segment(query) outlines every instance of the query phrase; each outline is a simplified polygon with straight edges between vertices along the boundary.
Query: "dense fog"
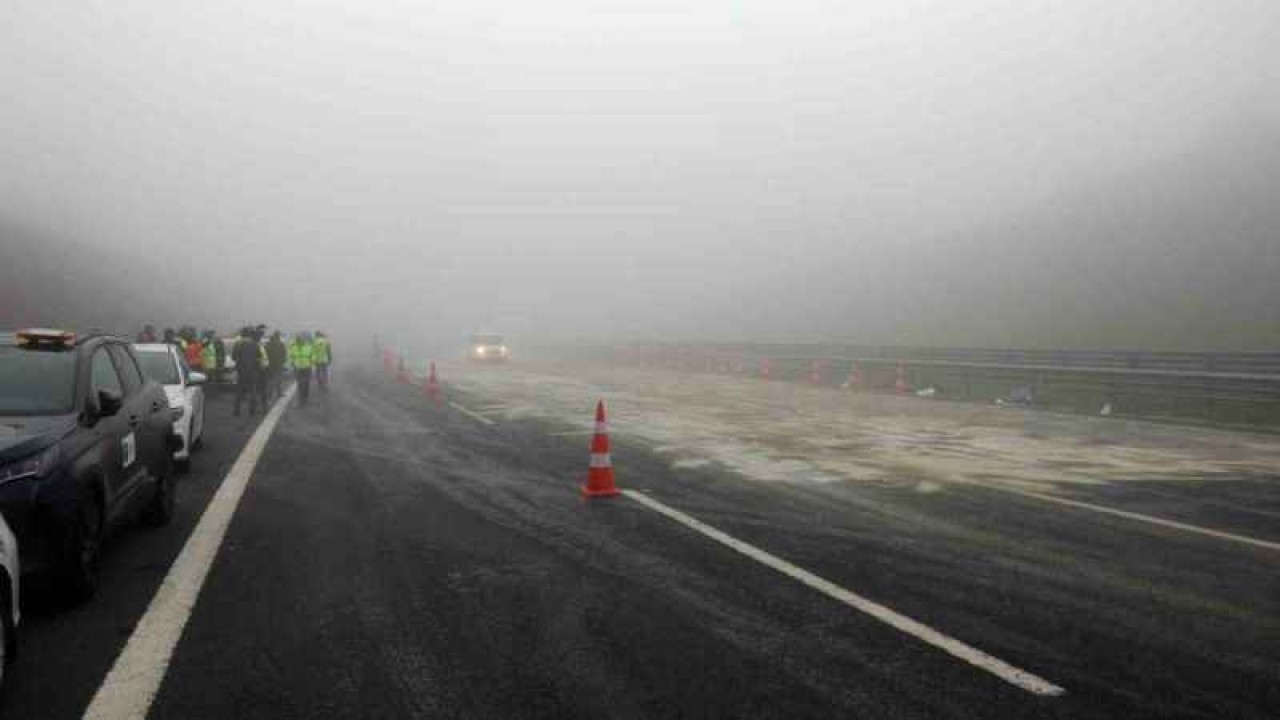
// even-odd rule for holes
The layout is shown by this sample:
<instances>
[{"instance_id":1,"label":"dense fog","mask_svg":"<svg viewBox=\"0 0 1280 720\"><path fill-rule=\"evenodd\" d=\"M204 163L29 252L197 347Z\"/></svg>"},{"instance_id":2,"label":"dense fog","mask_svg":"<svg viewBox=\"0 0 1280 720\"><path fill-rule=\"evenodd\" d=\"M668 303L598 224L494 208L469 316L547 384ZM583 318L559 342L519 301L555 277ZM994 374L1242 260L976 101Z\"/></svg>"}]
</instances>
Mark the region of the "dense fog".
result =
<instances>
[{"instance_id":1,"label":"dense fog","mask_svg":"<svg viewBox=\"0 0 1280 720\"><path fill-rule=\"evenodd\" d=\"M17 0L0 12L0 247L0 323L100 324L129 332L142 322L233 328L254 321L289 329L322 327L348 341L384 338L445 344L482 329L528 339L715 338L984 346L1280 349L1280 7L1268 1L968 1L440 2L101 2Z\"/></svg>"}]
</instances>

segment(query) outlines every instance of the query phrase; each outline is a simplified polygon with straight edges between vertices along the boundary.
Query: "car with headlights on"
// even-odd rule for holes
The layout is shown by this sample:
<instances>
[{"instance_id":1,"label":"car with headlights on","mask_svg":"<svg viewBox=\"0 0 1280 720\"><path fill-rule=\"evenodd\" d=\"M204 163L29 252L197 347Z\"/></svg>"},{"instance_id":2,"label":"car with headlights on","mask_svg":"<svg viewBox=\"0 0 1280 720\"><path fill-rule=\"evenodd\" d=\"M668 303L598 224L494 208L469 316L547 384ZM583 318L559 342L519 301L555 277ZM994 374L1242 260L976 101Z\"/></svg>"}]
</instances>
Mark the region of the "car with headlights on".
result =
<instances>
[{"instance_id":1,"label":"car with headlights on","mask_svg":"<svg viewBox=\"0 0 1280 720\"><path fill-rule=\"evenodd\" d=\"M62 330L31 329L0 335L0 509L22 549L24 574L38 573L53 578L71 599L86 599L96 591L102 546L111 531L140 517L151 525L167 525L175 511L175 491L172 453L177 447L169 401L161 385L144 377L129 342L113 336L96 334L85 336Z\"/></svg>"},{"instance_id":2,"label":"car with headlights on","mask_svg":"<svg viewBox=\"0 0 1280 720\"><path fill-rule=\"evenodd\" d=\"M209 380L205 374L191 370L178 348L172 344L162 343L136 343L133 347L144 376L161 384L164 388L173 417L173 428L182 445L174 451L173 457L179 469L185 471L189 469L192 454L202 446L205 417L205 394L203 386Z\"/></svg>"},{"instance_id":3,"label":"car with headlights on","mask_svg":"<svg viewBox=\"0 0 1280 720\"><path fill-rule=\"evenodd\" d=\"M468 358L473 362L484 363L504 363L510 361L510 351L501 335L489 333L481 333L472 336L469 346Z\"/></svg>"}]
</instances>

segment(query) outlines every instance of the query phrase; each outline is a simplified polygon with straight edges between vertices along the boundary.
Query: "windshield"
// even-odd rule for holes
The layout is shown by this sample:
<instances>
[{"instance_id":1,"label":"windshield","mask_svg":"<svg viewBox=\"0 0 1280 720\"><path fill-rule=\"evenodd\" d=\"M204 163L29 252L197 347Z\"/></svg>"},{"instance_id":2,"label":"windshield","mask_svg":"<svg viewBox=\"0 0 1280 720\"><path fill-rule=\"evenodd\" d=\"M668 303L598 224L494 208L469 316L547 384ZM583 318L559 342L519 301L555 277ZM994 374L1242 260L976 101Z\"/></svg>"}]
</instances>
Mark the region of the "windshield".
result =
<instances>
[{"instance_id":1,"label":"windshield","mask_svg":"<svg viewBox=\"0 0 1280 720\"><path fill-rule=\"evenodd\" d=\"M23 350L14 346L0 346L0 415L49 415L67 413L73 410L73 397L75 354L68 352Z\"/></svg>"},{"instance_id":2,"label":"windshield","mask_svg":"<svg viewBox=\"0 0 1280 720\"><path fill-rule=\"evenodd\" d=\"M170 352L146 351L137 351L136 353L143 373L147 378L165 385L179 385L181 381L176 364Z\"/></svg>"},{"instance_id":3,"label":"windshield","mask_svg":"<svg viewBox=\"0 0 1280 720\"><path fill-rule=\"evenodd\" d=\"M502 335L490 334L473 335L472 342L473 345L483 345L490 346L503 344L503 339Z\"/></svg>"}]
</instances>

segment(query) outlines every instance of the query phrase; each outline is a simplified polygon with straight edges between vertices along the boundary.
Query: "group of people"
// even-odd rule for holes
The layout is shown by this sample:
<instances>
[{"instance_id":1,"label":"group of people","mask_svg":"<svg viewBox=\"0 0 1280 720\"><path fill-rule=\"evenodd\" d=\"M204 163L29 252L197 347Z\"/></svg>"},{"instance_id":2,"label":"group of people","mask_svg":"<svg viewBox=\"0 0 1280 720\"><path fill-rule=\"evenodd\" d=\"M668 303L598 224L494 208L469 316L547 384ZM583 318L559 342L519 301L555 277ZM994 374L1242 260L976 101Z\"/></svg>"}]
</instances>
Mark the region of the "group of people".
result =
<instances>
[{"instance_id":1,"label":"group of people","mask_svg":"<svg viewBox=\"0 0 1280 720\"><path fill-rule=\"evenodd\" d=\"M177 346L182 353L189 367L194 371L201 372L214 381L219 381L225 372L227 353L226 344L211 329L198 333L194 326L184 326L178 330L166 328L161 336L157 336L154 326L147 324L137 336L137 343L150 343L163 342Z\"/></svg>"},{"instance_id":2,"label":"group of people","mask_svg":"<svg viewBox=\"0 0 1280 720\"><path fill-rule=\"evenodd\" d=\"M280 331L274 331L266 341L266 327L261 325L255 328L245 327L233 343L232 358L237 368L237 387L235 414L239 414L244 397L249 397L249 413L254 415L259 400L265 409L269 399L282 397L284 389L283 381L286 364L293 369L294 378L298 388L300 404L305 407L309 402L311 381L314 374L320 392L327 393L329 385L329 373L334 357L331 343L323 331L317 331L314 336L306 330L298 333L286 344Z\"/></svg>"},{"instance_id":3,"label":"group of people","mask_svg":"<svg viewBox=\"0 0 1280 720\"><path fill-rule=\"evenodd\" d=\"M266 325L244 326L228 345L210 329L198 334L194 327L186 326L177 331L165 329L162 338L157 338L154 326L146 325L137 337L138 342L166 342L178 347L192 370L204 373L212 380L222 379L227 369L228 356L236 369L236 395L233 413L238 416L247 399L249 415L255 415L260 404L265 412L269 402L284 395L285 367L292 367L302 406L309 404L311 380L314 374L320 392L328 393L330 369L333 363L333 348L325 332L298 332L287 344L280 330L273 331L268 337Z\"/></svg>"}]
</instances>

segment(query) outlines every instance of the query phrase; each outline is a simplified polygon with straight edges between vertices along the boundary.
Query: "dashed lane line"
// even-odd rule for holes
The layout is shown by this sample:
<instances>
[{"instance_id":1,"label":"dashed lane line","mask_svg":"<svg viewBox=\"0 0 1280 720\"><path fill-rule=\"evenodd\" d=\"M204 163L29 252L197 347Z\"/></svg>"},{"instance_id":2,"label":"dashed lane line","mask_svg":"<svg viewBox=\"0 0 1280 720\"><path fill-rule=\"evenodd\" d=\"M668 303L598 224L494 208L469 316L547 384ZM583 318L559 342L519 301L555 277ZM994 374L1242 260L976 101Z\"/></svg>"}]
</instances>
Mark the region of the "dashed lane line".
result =
<instances>
[{"instance_id":1,"label":"dashed lane line","mask_svg":"<svg viewBox=\"0 0 1280 720\"><path fill-rule=\"evenodd\" d=\"M253 434L218 489L129 639L84 713L85 720L144 720L165 676L175 648L195 606L202 587L257 463L296 390L293 385L274 406Z\"/></svg>"},{"instance_id":2,"label":"dashed lane line","mask_svg":"<svg viewBox=\"0 0 1280 720\"><path fill-rule=\"evenodd\" d=\"M622 490L623 494L645 507L667 517L807 586L916 638L1028 692L1043 696L1057 696L1066 693L1063 688L1024 670L1020 669L880 604L850 591L750 544L737 539L680 511L670 507L642 493L631 490Z\"/></svg>"},{"instance_id":3,"label":"dashed lane line","mask_svg":"<svg viewBox=\"0 0 1280 720\"><path fill-rule=\"evenodd\" d=\"M492 426L496 424L494 421L453 401L449 401L449 405L460 412L484 424Z\"/></svg>"}]
</instances>

